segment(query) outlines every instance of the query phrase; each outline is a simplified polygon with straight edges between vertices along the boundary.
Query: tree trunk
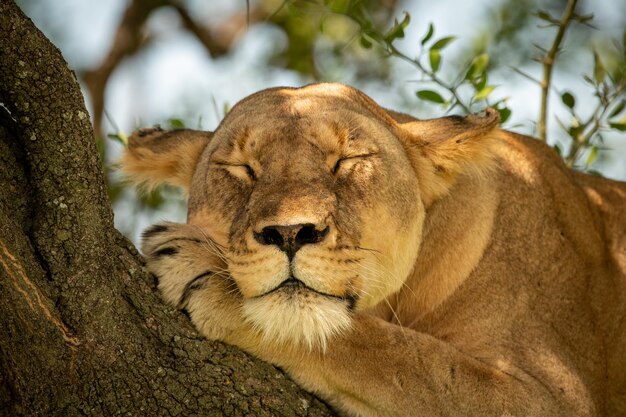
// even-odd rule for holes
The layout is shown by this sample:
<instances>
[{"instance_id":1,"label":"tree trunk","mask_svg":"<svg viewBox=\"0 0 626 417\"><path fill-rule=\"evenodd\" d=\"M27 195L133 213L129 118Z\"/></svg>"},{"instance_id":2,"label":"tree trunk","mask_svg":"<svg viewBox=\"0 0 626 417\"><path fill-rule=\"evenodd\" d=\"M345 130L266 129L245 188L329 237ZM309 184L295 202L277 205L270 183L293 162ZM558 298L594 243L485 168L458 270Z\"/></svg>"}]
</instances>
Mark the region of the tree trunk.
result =
<instances>
[{"instance_id":1,"label":"tree trunk","mask_svg":"<svg viewBox=\"0 0 626 417\"><path fill-rule=\"evenodd\" d=\"M0 0L0 415L130 415L325 416L333 414L324 404L296 386L278 370L230 346L202 339L180 313L162 303L136 249L113 226L113 215L104 185L103 174L88 116L75 78L60 54L11 0Z\"/></svg>"}]
</instances>

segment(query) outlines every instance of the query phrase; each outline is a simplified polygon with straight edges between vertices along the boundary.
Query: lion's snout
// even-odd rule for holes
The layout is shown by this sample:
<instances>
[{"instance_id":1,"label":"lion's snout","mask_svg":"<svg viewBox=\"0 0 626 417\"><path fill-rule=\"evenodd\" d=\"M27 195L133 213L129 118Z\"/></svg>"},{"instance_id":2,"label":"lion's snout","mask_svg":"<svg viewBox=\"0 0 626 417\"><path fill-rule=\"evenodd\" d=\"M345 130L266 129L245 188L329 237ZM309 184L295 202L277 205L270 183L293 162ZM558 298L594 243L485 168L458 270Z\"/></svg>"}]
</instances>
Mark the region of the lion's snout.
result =
<instances>
[{"instance_id":1,"label":"lion's snout","mask_svg":"<svg viewBox=\"0 0 626 417\"><path fill-rule=\"evenodd\" d=\"M330 226L322 227L309 223L304 224L299 224L284 226L274 225L265 227L259 232L254 232L254 237L256 241L263 245L272 245L277 247L282 251L286 253L291 262L296 252L305 245L319 243L323 241L330 230Z\"/></svg>"}]
</instances>

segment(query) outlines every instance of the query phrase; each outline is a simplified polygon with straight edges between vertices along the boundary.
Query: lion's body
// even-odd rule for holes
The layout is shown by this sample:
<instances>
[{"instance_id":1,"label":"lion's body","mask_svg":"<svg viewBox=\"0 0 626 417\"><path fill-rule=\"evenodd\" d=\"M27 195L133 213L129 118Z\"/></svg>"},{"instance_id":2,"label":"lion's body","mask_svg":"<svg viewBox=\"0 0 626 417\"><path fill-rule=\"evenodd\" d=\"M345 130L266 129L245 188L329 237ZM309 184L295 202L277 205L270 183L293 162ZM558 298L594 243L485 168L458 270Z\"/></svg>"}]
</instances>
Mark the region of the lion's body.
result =
<instances>
[{"instance_id":1,"label":"lion's body","mask_svg":"<svg viewBox=\"0 0 626 417\"><path fill-rule=\"evenodd\" d=\"M417 271L407 282L413 290L404 289L398 298L389 298L397 319L387 306L381 306L378 314L392 322L397 321L452 344L471 356L522 379L532 378L549 387L553 395L572 405L572 409L563 415L625 415L626 408L626 184L593 177L568 170L553 151L536 140L516 135L510 135L497 152L500 160L500 171L494 174L488 189L496 188L497 200L489 241L475 267L459 287L439 304L430 300L415 303L415 297L444 285L450 265L461 264L476 246L482 246L483 238L469 227L478 208L470 201L478 198L471 185L457 184L459 196L453 189L447 197L434 205L427 217L426 229ZM426 284L424 277L430 274L434 279Z\"/></svg>"},{"instance_id":2,"label":"lion's body","mask_svg":"<svg viewBox=\"0 0 626 417\"><path fill-rule=\"evenodd\" d=\"M184 158L169 150L127 154L128 173L143 181L153 165L141 172L141 158L169 156L176 181L191 177L189 225L163 225L147 231L144 249L151 269L160 279L160 289L167 300L188 311L203 335L231 343L284 368L294 379L348 415L377 416L499 415L626 416L626 184L569 171L550 148L532 139L498 130L491 112L484 118L452 118L421 121L382 109L361 94L344 86L324 85L300 89L270 90L252 96L237 105L208 142L206 134L184 141Z\"/></svg>"}]
</instances>

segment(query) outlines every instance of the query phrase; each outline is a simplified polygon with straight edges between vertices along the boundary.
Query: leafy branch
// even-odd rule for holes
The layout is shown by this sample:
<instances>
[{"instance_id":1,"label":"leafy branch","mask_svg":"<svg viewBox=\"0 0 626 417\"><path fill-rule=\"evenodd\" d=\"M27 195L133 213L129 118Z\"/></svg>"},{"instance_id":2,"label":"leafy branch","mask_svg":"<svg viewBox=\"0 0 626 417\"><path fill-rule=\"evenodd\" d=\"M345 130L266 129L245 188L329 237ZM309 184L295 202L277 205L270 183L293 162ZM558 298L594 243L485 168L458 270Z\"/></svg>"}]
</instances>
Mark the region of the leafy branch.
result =
<instances>
[{"instance_id":1,"label":"leafy branch","mask_svg":"<svg viewBox=\"0 0 626 417\"><path fill-rule=\"evenodd\" d=\"M566 90L561 95L561 99L572 117L572 122L568 125L556 118L559 125L571 139L571 145L567 153L563 157L568 167L576 167L577 162L581 159L586 150L590 151L582 168L588 169L597 156L599 148L598 144L603 142L602 131L616 130L621 131L626 130L626 115L620 120L611 120L619 115L623 111L626 104L623 97L626 89L626 32L622 47L616 43L617 48L621 50L621 62L615 70L613 75L609 74L597 51L593 51L594 64L593 77L585 75L584 80L594 88L593 94L598 101L592 112L586 118L579 115L575 108L576 102L574 95ZM541 106L538 124L538 136L542 141L547 141L548 100L552 85L552 74L555 62L568 27L571 22L575 21L593 28L590 23L594 15L578 15L575 11L577 0L569 0L566 9L559 21L543 10L536 13L537 17L547 22L549 26L556 26L558 29L550 50L547 51L536 45L540 49L546 53L541 60L543 67L543 80L537 81L518 70L521 74L540 84L542 90L541 97Z\"/></svg>"},{"instance_id":2,"label":"leafy branch","mask_svg":"<svg viewBox=\"0 0 626 417\"><path fill-rule=\"evenodd\" d=\"M551 85L552 75L555 61L568 26L574 20L575 16L574 11L578 0L569 0L560 22L555 19L546 12L540 11L536 14L540 19L547 21L550 25L554 25L558 27L556 35L550 49L542 60L543 68L543 79L540 83L541 89L541 101L539 118L538 123L538 136L544 143L547 139L548 102Z\"/></svg>"},{"instance_id":3,"label":"leafy branch","mask_svg":"<svg viewBox=\"0 0 626 417\"><path fill-rule=\"evenodd\" d=\"M598 102L592 112L585 120L575 112L575 100L573 94L566 92L562 94L562 100L569 109L573 121L569 127L557 118L557 121L563 130L565 130L572 140L571 146L564 160L569 167L574 167L581 158L585 150L589 149L590 151L583 168L588 168L595 159L599 148L597 142L603 143L602 131L611 130L626 131L626 114L619 119L615 119L626 107L626 100L624 96L626 89L626 73L617 80L612 77L606 80L606 73L599 59L596 53L595 78L585 76L585 80L593 85Z\"/></svg>"},{"instance_id":4,"label":"leafy branch","mask_svg":"<svg viewBox=\"0 0 626 417\"><path fill-rule=\"evenodd\" d=\"M488 107L493 107L500 112L501 121L506 121L512 112L506 105L506 99L490 103L488 99L497 86L488 84L488 72L489 56L485 53L481 53L474 57L458 71L455 77L443 77L441 70L443 62L443 50L457 39L453 36L446 36L436 39L434 26L430 24L420 43L420 49L416 57L411 57L396 46L396 41L405 37L405 29L409 26L411 18L409 14L405 12L402 20L396 20L389 30L383 31L379 30L375 25L367 10L360 1L351 1L349 7L335 10L330 3L328 12L346 16L357 25L361 46L369 50L374 46L381 48L388 57L395 57L412 65L422 77L419 81L433 86L416 91L417 98L442 106L448 112L458 107L465 114L478 111Z\"/></svg>"},{"instance_id":5,"label":"leafy branch","mask_svg":"<svg viewBox=\"0 0 626 417\"><path fill-rule=\"evenodd\" d=\"M422 38L418 55L414 58L399 50L395 43L399 39L404 38L406 28L410 22L410 15L405 12L404 17L401 21L396 20L391 28L385 32L376 29L369 18L365 9L361 7L359 2L355 2L354 6L344 13L359 26L361 45L366 48L371 48L374 44L381 48L390 56L398 58L414 66L423 77L422 82L428 82L437 86L438 91L430 89L424 89L416 92L417 98L441 105L450 111L458 107L466 114L488 106L493 106L500 112L502 121L507 120L511 113L510 109L506 106L505 99L490 104L487 99L497 86L488 84L488 70L489 56L484 52L472 58L470 62L461 69L453 81L446 81L440 73L443 59L442 51L457 38L453 36L448 36L433 40L434 26L430 24L428 30ZM439 92L443 89L443 95Z\"/></svg>"},{"instance_id":6,"label":"leafy branch","mask_svg":"<svg viewBox=\"0 0 626 417\"><path fill-rule=\"evenodd\" d=\"M496 86L487 84L489 57L487 53L477 55L449 82L441 76L442 50L457 38L449 36L433 41L434 29L432 23L421 40L419 54L414 58L396 48L395 41L404 37L406 29L410 22L410 16L406 13L401 21L396 20L391 28L385 32L377 30L359 1L353 1L353 6L344 13L358 25L362 46L369 49L375 44L383 49L389 56L398 58L413 65L423 77L423 81L434 84L440 92L429 89L417 91L417 95L420 99L442 105L449 111L457 107L470 114L479 105L483 108L490 105L496 108L505 122L512 112L506 105L506 98L490 104L488 99ZM626 87L626 33L622 45L616 42L617 49L623 49L613 71L607 70L603 64L598 52L594 51L594 64L593 77L585 76L584 80L594 88L593 94L599 101L590 114L583 118L575 108L576 102L574 95L566 90L561 95L561 100L572 116L572 122L568 125L557 118L558 122L570 139L571 145L563 158L568 166L587 169L595 159L603 139L602 133L606 131L626 131L626 115L620 116L626 106L624 98ZM544 54L538 61L542 64L543 76L541 81L516 68L511 69L541 86L540 110L537 124L539 140L548 140L547 125L550 114L548 107L550 93L554 88L552 78L557 58L562 48L568 28L573 21L592 28L593 15L580 15L576 13L577 0L569 0L560 19L555 18L545 11L536 11L535 16L547 23L547 27L556 27L557 31L549 49L534 45ZM587 151L587 159L583 166L576 166ZM556 144L555 149L561 152Z\"/></svg>"}]
</instances>

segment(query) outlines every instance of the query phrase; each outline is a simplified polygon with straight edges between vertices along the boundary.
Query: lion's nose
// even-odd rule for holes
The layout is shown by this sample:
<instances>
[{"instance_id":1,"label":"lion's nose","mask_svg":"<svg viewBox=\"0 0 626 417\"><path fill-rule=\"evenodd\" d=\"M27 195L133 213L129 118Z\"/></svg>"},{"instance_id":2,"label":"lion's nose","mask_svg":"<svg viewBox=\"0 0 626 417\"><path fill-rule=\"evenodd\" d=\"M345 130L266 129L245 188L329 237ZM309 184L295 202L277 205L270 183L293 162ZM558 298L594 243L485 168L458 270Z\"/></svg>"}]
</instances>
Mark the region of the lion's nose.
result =
<instances>
[{"instance_id":1,"label":"lion's nose","mask_svg":"<svg viewBox=\"0 0 626 417\"><path fill-rule=\"evenodd\" d=\"M322 241L328 233L329 229L328 226L322 230L318 230L314 224L306 223L308 224L300 224L285 226L268 226L263 228L261 232L254 232L254 236L257 241L264 245L274 245L286 253L291 261L297 251L304 245L317 243Z\"/></svg>"}]
</instances>

